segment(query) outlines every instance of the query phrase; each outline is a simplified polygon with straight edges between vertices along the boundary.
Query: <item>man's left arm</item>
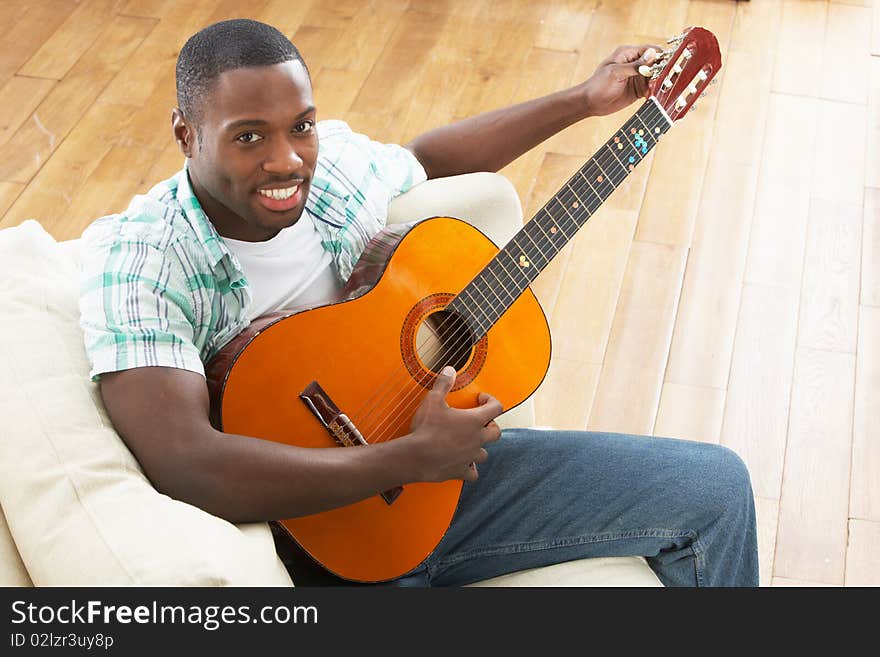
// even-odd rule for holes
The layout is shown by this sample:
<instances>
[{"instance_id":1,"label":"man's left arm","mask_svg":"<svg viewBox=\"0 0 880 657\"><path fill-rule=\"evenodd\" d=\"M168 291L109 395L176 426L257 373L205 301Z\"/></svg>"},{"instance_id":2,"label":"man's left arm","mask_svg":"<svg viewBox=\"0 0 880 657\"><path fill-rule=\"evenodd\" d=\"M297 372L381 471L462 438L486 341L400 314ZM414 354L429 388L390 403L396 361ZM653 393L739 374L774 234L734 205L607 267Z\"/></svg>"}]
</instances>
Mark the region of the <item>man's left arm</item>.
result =
<instances>
[{"instance_id":1,"label":"man's left arm","mask_svg":"<svg viewBox=\"0 0 880 657\"><path fill-rule=\"evenodd\" d=\"M481 171L496 172L521 155L563 129L585 118L613 113L646 96L648 80L638 72L639 66L652 64L658 46L636 46L621 46L601 62L591 77L576 86L539 98L505 108L484 113L422 134L406 145L423 166L429 179Z\"/></svg>"}]
</instances>

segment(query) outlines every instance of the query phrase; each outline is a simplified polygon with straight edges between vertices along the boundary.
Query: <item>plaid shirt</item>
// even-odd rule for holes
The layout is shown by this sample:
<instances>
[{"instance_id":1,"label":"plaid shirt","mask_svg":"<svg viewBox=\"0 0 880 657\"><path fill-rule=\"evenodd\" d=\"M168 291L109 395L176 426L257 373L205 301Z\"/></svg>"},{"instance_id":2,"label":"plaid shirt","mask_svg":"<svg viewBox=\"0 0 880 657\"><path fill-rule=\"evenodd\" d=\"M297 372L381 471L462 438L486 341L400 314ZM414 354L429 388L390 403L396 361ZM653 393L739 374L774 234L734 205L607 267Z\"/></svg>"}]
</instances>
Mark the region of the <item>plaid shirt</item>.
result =
<instances>
[{"instance_id":1,"label":"plaid shirt","mask_svg":"<svg viewBox=\"0 0 880 657\"><path fill-rule=\"evenodd\" d=\"M146 195L137 195L124 212L99 218L83 232L80 306L81 322L93 382L103 373L145 366L175 367L204 374L204 363L248 325L247 314L252 295L240 264L206 216L192 190L185 169L152 188ZM381 144L354 132L342 121L318 122L319 154L302 220L314 220L324 248L332 254L334 268L341 281L346 281L366 244L385 224L390 200L427 178L425 172L412 153L398 145Z\"/></svg>"}]
</instances>

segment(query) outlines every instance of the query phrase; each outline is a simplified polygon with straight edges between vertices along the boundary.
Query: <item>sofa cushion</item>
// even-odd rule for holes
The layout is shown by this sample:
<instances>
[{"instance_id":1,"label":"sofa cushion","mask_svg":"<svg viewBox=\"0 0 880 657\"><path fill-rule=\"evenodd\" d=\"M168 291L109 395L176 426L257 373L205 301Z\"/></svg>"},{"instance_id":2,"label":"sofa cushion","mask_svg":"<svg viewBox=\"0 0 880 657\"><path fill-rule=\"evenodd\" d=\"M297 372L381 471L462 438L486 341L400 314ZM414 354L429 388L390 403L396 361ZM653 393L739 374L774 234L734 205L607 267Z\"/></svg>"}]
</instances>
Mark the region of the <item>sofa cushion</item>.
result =
<instances>
[{"instance_id":1,"label":"sofa cushion","mask_svg":"<svg viewBox=\"0 0 880 657\"><path fill-rule=\"evenodd\" d=\"M290 578L276 554L270 530L266 523L235 525L156 491L111 425L103 407L97 385L91 383L78 320L78 272L72 252L57 243L35 220L0 232L0 309L0 500L12 537L34 585L292 585Z\"/></svg>"},{"instance_id":2,"label":"sofa cushion","mask_svg":"<svg viewBox=\"0 0 880 657\"><path fill-rule=\"evenodd\" d=\"M13 586L32 586L32 582L23 563L8 527L4 513L0 507L0 586L6 587Z\"/></svg>"}]
</instances>

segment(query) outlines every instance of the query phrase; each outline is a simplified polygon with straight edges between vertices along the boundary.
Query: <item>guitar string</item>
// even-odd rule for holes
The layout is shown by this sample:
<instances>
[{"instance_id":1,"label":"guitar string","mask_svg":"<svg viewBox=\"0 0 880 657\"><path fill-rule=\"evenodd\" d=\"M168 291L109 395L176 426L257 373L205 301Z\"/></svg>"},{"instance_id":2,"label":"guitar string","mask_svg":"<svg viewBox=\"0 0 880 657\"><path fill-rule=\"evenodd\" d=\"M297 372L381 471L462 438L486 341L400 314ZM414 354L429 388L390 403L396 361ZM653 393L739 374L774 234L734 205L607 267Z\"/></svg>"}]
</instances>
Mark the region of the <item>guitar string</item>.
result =
<instances>
[{"instance_id":1,"label":"guitar string","mask_svg":"<svg viewBox=\"0 0 880 657\"><path fill-rule=\"evenodd\" d=\"M630 173L627 169L623 164L623 163L614 151L610 147L610 143L606 143L606 145L614 154L613 158L608 156L607 153L602 153L605 157L601 159L603 164L607 167L609 166L609 162L613 163L615 160L620 165L624 172L622 176L619 181L614 181L612 186L613 188L611 192L609 192L609 196L626 177ZM413 385L412 380L409 381L410 385L415 391L417 398L418 396L418 392L421 391L426 380L433 376L433 373L424 372L421 379L417 381L415 385ZM469 332L465 329L465 331L457 336L450 338L450 343L452 346L447 350L447 354L453 353L460 348L461 344L456 345L454 341L461 337L470 337L466 334ZM564 203L559 200L559 196L558 194L552 198L548 202L542 210L544 212L552 219L553 217L547 209L555 201L561 204L566 212L571 217L570 213L568 213ZM386 418L391 420L396 419L393 414L399 408L401 403L405 403L408 401L411 403L412 399L412 395L409 400L407 400L405 397L403 401L398 403L386 417ZM570 183L566 183L567 188L565 196L567 197L565 202L568 202L572 199L567 195L570 193L574 195L575 199L578 199L578 197L571 188ZM632 122L632 118L631 121L628 121L621 130L621 134L624 134L631 143L633 139L628 135L626 133L627 126L631 126ZM633 118L639 122L641 122L644 127L650 131L650 128L643 122L639 116L640 112L637 112ZM597 198L598 196L600 202L595 208L590 210L590 214L594 213L598 208L605 200L597 194ZM384 436L385 431L376 436L374 442L379 442ZM583 172L586 167L579 170L575 177L579 174L583 177ZM545 265L550 259L546 257L542 250L542 254L545 258ZM599 164L598 160L600 159L600 156L595 156L593 159L597 160L597 164ZM634 148L638 149L640 145L636 144L633 144ZM581 227L577 225L577 221L575 219L575 229ZM381 427L381 423L379 427L373 428L370 433ZM600 163L599 167L600 171L605 171L603 170ZM642 146L643 147L648 144L646 140ZM652 109L656 109L656 105L655 107L652 102ZM540 229L540 222L535 222L539 227ZM541 229L546 238L546 231L545 233L541 227ZM531 240L531 236L528 236L530 240L534 243L534 240ZM406 393L405 388L400 391ZM585 176L584 177L588 182L589 180ZM637 161L641 161L642 157ZM592 189L592 185L590 182L590 186ZM589 220L589 216L585 219ZM514 244L518 245L514 240ZM399 396L400 392L396 395ZM593 189L594 193L595 191L594 187ZM528 279L527 275L526 277L527 281ZM483 328L481 324L481 329ZM647 111L645 114L647 115ZM612 181L614 180L612 177ZM486 318L488 319L488 315ZM472 344L469 346L473 346ZM656 138L655 143L656 145Z\"/></svg>"},{"instance_id":2,"label":"guitar string","mask_svg":"<svg viewBox=\"0 0 880 657\"><path fill-rule=\"evenodd\" d=\"M560 204L569 216L575 223L575 231L581 227L577 222L571 215L567 210L566 204L571 202L572 198L568 195L573 195L576 202L580 200L576 193L574 191L571 186L571 181L575 179L579 175L584 178L584 179L589 185L593 189L594 193L599 200L599 204L594 208L589 210L590 214L584 219L584 224L590 217L607 198L608 197L603 198L596 192L592 185L589 181L589 179L584 176L584 170L588 167L583 167L573 176L571 180L566 183L566 188L561 198L559 194L556 195L547 202L540 212L545 212L552 220L553 216L548 209L555 202ZM619 180L615 180L614 177L611 178L612 188L611 192L608 193L608 196L621 184L624 179L628 176L629 172L620 159L610 146L610 143L606 142L605 146L607 146L614 153L614 157L610 156L600 148L601 153L597 154L591 161L595 160L598 166L600 171L604 171L601 166L603 163L605 167L610 168L609 163L613 164L616 161L620 166L623 170L623 174ZM451 345L446 351L447 356L452 353L459 349L463 346L470 342L469 340L464 343L460 342L456 343L461 337L468 338L470 337L470 332L466 326L458 335L454 335L446 340L448 341L444 344ZM419 392L427 393L427 390L424 389L425 382L433 376L437 376L432 372L423 372L421 377L414 383L411 378L406 382L410 384L409 388L410 387L415 394L415 398L419 397ZM631 118L621 129L621 133L632 143L632 137L626 132L628 127L632 128L633 123L639 122L650 132L650 127L643 122L639 114L643 114L641 110L635 114ZM411 394L409 400L405 397L402 401L397 403L395 407L385 416L385 421L392 421L396 419L395 415L402 402L409 406L413 400L413 395ZM658 113L655 105L652 102L649 110L653 110L653 112L645 111L644 116L649 122L654 123L648 115L650 113ZM383 430L382 432L377 435L374 439L368 442L380 442L384 439L384 435L387 431ZM388 401L385 406L386 406L398 396L402 393L406 394L407 390L404 386L396 395ZM367 432L371 434L381 428L383 423L381 423L375 427L373 427ZM545 266L553 258L547 258L545 254L541 250L541 254L545 257ZM546 232L541 228L540 223L536 221L535 224L539 226L544 234L545 237L547 237ZM634 148L638 150L639 148L639 144L632 144ZM531 241L532 241L534 245L534 240L531 239L531 236L527 235ZM642 157L641 157L633 163L641 161ZM647 141L644 141L643 147L647 145ZM528 280L528 276L525 277L529 284L531 281ZM363 424L363 420L360 420L362 426L367 426ZM516 246L520 245L514 241L513 242ZM656 145L656 138L652 136ZM563 229L563 234L568 237L564 230ZM552 240L548 237L548 239L552 245ZM499 264L503 265L503 261L499 261ZM499 316L506 312L506 307L503 312ZM480 328L483 329L481 322L480 324ZM432 358L436 357L436 352ZM489 319L488 315L484 318ZM523 287L523 291L524 290L527 285ZM517 300L514 297L513 301ZM371 411L370 415L374 414ZM653 126L655 128L659 126ZM601 165L599 160L601 159ZM651 147L653 148L653 144ZM484 298L486 298L484 294ZM469 346L473 346L472 344ZM496 296L497 299L497 293ZM491 329L491 323L490 326Z\"/></svg>"},{"instance_id":3,"label":"guitar string","mask_svg":"<svg viewBox=\"0 0 880 657\"><path fill-rule=\"evenodd\" d=\"M527 239L533 244L544 259L544 264L539 267L538 273L556 256L561 249L557 249L552 239L547 234L540 222L542 213L546 213L547 217L562 231L567 243L571 238L549 210L555 202L562 206L563 211L574 224L574 229L578 230L625 179L630 172L621 160L618 154L613 150L610 139L590 161L596 164L603 177L609 179L612 189L605 198L598 194L589 179L583 174L588 165L582 168L565 184L562 193L552 197L536 215L536 221L528 224L534 224L547 240L550 247L557 250L549 259L541 247L526 230L522 231L510 242L516 246L521 248L516 239L520 234L524 234ZM385 421L369 429L363 421L376 414L373 409L366 415L361 417L361 410L354 417L358 417L362 433L367 433L371 436L380 429L385 422L397 420L396 416L402 416L396 412L402 404L409 406L413 400L419 398L419 392L428 392L424 388L424 384L432 377L436 377L435 372L426 371L414 382L409 376L404 379L411 389L410 396L406 396L407 390L406 386L400 389L396 395L387 401L383 410L401 394L405 395L403 400L397 403L388 413L384 415ZM506 293L510 296L510 292L492 269L491 264L496 261L505 271L515 285L520 285L515 277L511 276L504 264L503 260L497 257L474 278L474 288L498 315L493 321L487 313L483 313L485 319L490 320L490 328L497 320L522 293L531 281L528 275L523 274L526 282L521 291L514 296L506 305L493 287L488 286L489 291L493 293L498 301L502 301L501 308L503 309L501 313L497 313L497 309L475 282L481 277L486 278L483 274L488 271L501 283ZM583 220L583 224L578 225L578 220L574 218L568 210L568 203L582 203L581 199L570 184L580 175L585 180L580 182L582 187L584 181L590 186L599 202L595 208L589 209L589 201L594 199L588 199L587 206L589 213ZM422 357L422 362L441 362L438 357L441 349L446 346L446 351L443 355L444 359L464 347L468 346L468 342L472 342L469 328L466 324L463 329L449 337L435 349L435 353L429 356L430 360ZM655 113L660 114L653 102L649 101L650 106L646 111L644 106L631 117L620 130L621 134L625 136L636 151L641 150L638 144L633 144L631 135L627 134L628 128L632 129L633 124L639 122L646 128L656 144L656 139L651 132L651 127L655 128L658 126L648 126L640 119L644 118L649 122L653 123L652 118L647 114ZM624 170L619 180L615 180L616 176L609 176L606 171L612 169L615 162ZM385 440L386 427L368 442L380 442ZM438 334L442 335L442 329L452 320L448 319L437 329ZM479 323L481 330L489 331L483 328L482 323L476 316L475 318ZM642 160L644 156L640 156L633 164ZM608 154L605 148L612 151L612 155ZM463 292L470 288L470 283ZM460 340L465 337L464 343ZM647 145L647 139L643 143ZM423 355L417 351L420 357ZM387 388L386 385L379 388ZM535 237L540 240L536 233ZM498 255L502 254L503 248ZM404 369L402 365L399 370ZM645 115L640 118L640 114Z\"/></svg>"}]
</instances>

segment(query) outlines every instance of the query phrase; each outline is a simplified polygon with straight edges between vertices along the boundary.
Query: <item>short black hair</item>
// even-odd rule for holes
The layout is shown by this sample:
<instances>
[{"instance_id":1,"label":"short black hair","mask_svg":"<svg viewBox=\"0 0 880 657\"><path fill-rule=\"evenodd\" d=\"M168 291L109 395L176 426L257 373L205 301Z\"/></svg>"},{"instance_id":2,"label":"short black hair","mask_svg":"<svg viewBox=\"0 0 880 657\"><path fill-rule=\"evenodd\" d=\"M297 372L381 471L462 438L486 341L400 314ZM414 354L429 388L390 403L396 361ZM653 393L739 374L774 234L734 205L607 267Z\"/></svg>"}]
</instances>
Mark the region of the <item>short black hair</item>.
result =
<instances>
[{"instance_id":1,"label":"short black hair","mask_svg":"<svg viewBox=\"0 0 880 657\"><path fill-rule=\"evenodd\" d=\"M178 56L176 67L176 89L178 106L188 120L198 121L201 100L219 76L226 71L245 67L268 66L294 60L299 61L308 70L298 50L288 38L274 27L251 19L231 19L209 25L193 35L186 41Z\"/></svg>"}]
</instances>

